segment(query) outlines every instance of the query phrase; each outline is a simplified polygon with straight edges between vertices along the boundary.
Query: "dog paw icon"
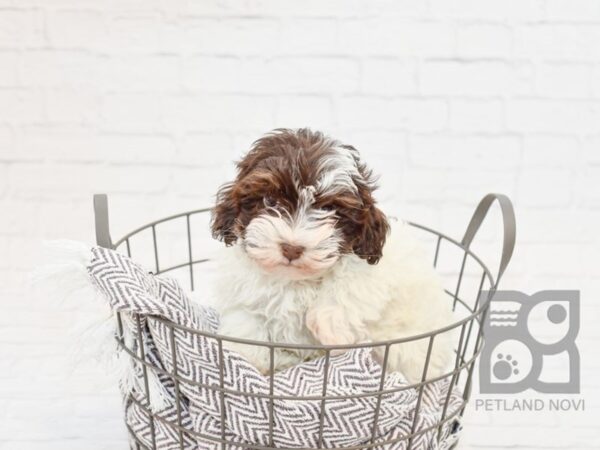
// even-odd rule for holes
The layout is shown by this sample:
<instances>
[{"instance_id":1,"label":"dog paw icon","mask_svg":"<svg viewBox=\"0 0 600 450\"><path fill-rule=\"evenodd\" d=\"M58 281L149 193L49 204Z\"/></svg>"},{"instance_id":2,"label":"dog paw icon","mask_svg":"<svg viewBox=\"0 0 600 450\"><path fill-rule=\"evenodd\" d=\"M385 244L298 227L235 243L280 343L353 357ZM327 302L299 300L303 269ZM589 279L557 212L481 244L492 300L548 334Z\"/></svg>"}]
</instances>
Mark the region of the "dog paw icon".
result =
<instances>
[{"instance_id":1,"label":"dog paw icon","mask_svg":"<svg viewBox=\"0 0 600 450\"><path fill-rule=\"evenodd\" d=\"M515 358L514 360L511 354L505 355L498 353L497 356L497 360L494 365L492 369L495 377L500 380L506 380L510 379L514 375L519 375L518 362Z\"/></svg>"},{"instance_id":2,"label":"dog paw icon","mask_svg":"<svg viewBox=\"0 0 600 450\"><path fill-rule=\"evenodd\" d=\"M535 358L528 347L518 340L512 339L507 339L500 342L492 349L488 348L489 354L488 360L489 368L488 372L490 383L496 385L513 385L521 383L529 376L533 368Z\"/></svg>"}]
</instances>

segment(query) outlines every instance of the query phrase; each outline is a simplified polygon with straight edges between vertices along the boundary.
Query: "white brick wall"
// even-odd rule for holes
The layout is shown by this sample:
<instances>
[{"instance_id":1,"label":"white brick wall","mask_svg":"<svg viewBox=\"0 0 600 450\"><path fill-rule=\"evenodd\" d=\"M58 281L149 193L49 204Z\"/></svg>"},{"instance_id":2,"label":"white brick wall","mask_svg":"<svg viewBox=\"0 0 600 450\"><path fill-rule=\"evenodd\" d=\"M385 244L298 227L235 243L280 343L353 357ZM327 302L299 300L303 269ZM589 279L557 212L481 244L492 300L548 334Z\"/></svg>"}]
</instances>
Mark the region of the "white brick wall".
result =
<instances>
[{"instance_id":1,"label":"white brick wall","mask_svg":"<svg viewBox=\"0 0 600 450\"><path fill-rule=\"evenodd\" d=\"M503 286L530 292L551 288L581 288L583 309L580 339L586 413L469 413L462 449L591 449L600 446L600 391L598 354L600 215L600 3L594 0L306 0L297 3L274 0L139 1L0 0L0 296L0 450L107 450L127 448L116 387L103 385L97 368L87 364L69 376L64 366L67 337L65 327L86 312L54 308L25 290L23 283L44 238L70 238L93 242L91 194L104 191L110 195L114 236L157 217L209 204L217 186L233 174L231 163L260 134L275 127L312 126L357 146L381 177L380 199L387 209L459 237L477 200L487 191L502 191L513 197L518 213L519 244ZM481 246L486 255L497 254L498 222L490 221Z\"/></svg>"}]
</instances>

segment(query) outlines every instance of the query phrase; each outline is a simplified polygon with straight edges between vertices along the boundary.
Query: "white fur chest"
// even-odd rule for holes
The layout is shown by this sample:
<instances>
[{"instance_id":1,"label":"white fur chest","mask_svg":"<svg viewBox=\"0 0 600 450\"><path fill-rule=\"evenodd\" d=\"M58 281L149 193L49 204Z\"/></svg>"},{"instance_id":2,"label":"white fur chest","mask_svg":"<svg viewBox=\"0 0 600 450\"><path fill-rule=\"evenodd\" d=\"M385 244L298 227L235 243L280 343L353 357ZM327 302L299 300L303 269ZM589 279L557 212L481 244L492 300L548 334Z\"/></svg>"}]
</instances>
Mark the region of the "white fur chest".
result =
<instances>
[{"instance_id":1,"label":"white fur chest","mask_svg":"<svg viewBox=\"0 0 600 450\"><path fill-rule=\"evenodd\" d=\"M220 311L221 319L220 334L242 338L272 342L302 344L318 344L304 324L306 312L316 301L320 283L316 281L290 281L266 274L251 261L240 247L234 246L224 250L219 257L219 276L216 286L216 308Z\"/></svg>"}]
</instances>

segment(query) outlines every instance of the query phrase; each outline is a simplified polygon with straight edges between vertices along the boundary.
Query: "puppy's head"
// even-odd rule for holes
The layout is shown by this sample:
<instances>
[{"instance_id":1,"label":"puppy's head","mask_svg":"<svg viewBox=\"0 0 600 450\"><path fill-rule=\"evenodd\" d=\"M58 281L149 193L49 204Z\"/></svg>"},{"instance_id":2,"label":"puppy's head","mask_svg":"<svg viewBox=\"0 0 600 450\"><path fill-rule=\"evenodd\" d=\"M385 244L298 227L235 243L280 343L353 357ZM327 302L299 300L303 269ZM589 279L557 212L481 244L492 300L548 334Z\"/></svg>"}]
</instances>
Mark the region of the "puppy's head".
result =
<instances>
[{"instance_id":1,"label":"puppy's head","mask_svg":"<svg viewBox=\"0 0 600 450\"><path fill-rule=\"evenodd\" d=\"M236 179L220 188L211 223L213 235L230 245L236 242L242 245L248 256L264 269L294 279L303 279L317 276L333 266L342 254L352 253L372 264L379 262L389 225L384 214L376 207L372 194L375 188L371 173L360 160L357 150L329 138L320 133L304 129L295 130L278 129L256 141L248 154L237 164L238 172Z\"/></svg>"}]
</instances>

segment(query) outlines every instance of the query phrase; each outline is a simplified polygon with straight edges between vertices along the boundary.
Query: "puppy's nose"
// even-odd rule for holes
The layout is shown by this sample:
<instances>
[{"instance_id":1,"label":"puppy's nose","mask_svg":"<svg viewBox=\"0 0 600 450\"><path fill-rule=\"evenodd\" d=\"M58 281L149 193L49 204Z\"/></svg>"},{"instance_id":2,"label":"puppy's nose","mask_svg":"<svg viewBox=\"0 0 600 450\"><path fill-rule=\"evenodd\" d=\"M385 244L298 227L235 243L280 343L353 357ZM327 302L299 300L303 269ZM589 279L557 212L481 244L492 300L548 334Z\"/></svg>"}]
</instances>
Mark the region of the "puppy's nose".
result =
<instances>
[{"instance_id":1,"label":"puppy's nose","mask_svg":"<svg viewBox=\"0 0 600 450\"><path fill-rule=\"evenodd\" d=\"M292 261L299 258L302 254L304 250L304 246L295 245L286 243L282 243L281 248L283 256L287 258L288 260Z\"/></svg>"}]
</instances>

